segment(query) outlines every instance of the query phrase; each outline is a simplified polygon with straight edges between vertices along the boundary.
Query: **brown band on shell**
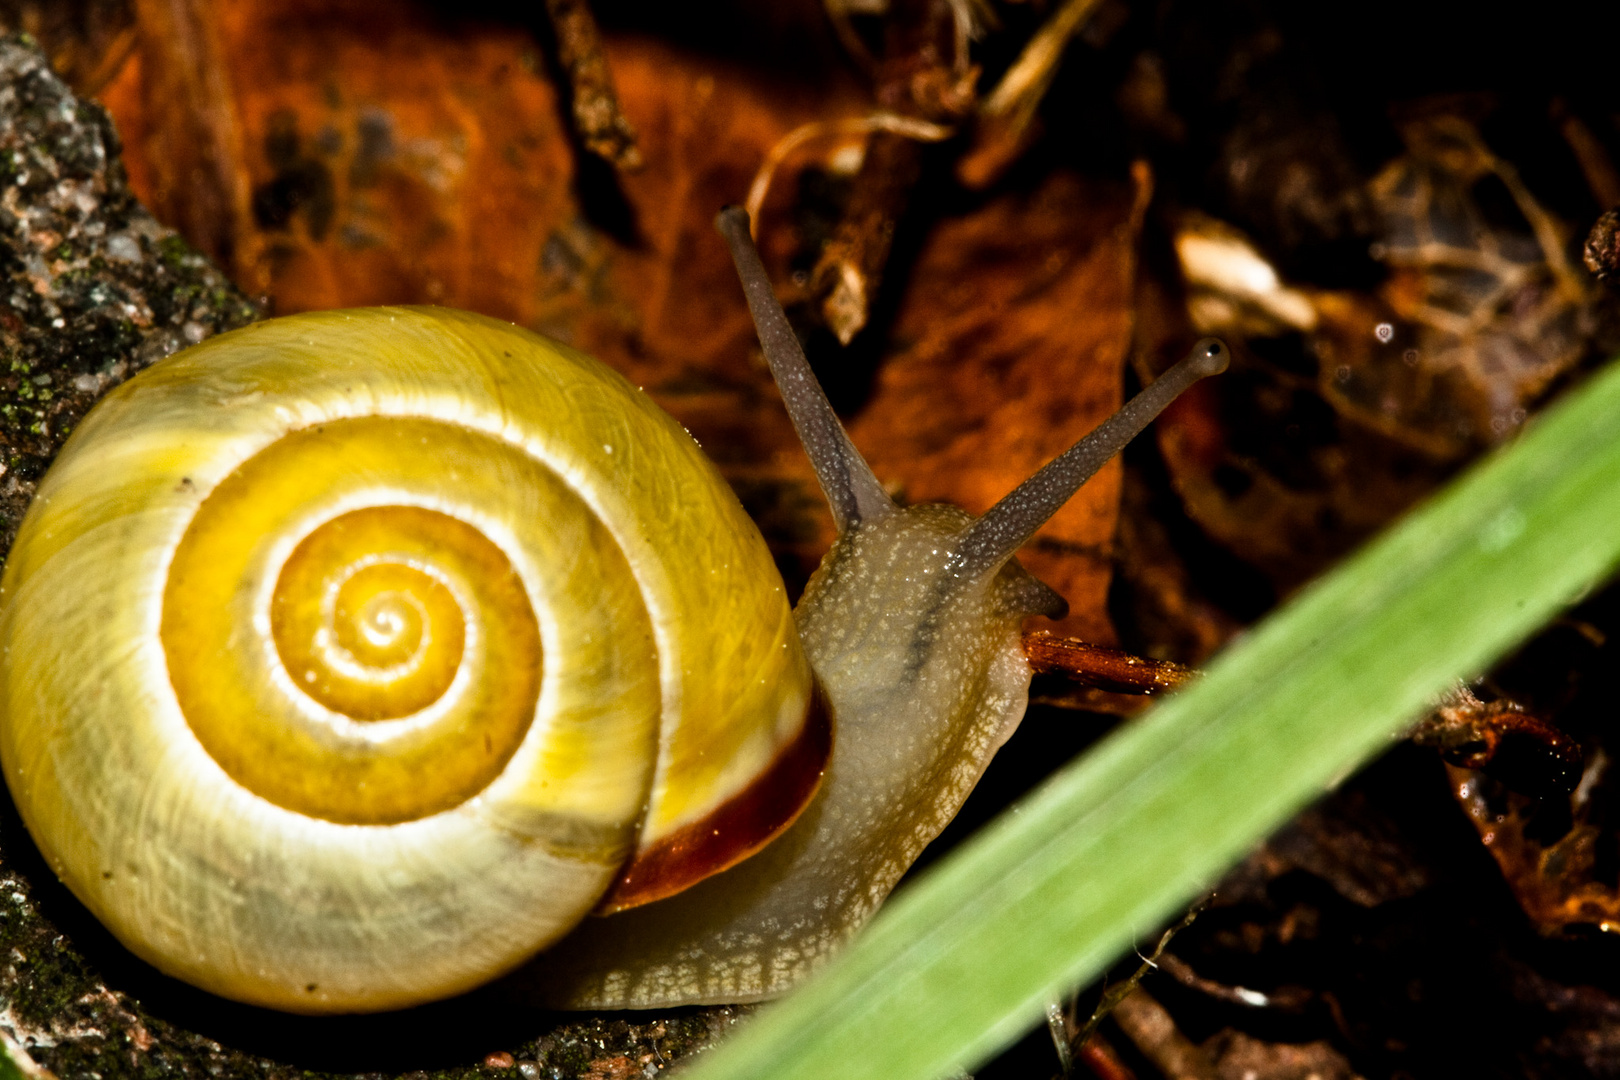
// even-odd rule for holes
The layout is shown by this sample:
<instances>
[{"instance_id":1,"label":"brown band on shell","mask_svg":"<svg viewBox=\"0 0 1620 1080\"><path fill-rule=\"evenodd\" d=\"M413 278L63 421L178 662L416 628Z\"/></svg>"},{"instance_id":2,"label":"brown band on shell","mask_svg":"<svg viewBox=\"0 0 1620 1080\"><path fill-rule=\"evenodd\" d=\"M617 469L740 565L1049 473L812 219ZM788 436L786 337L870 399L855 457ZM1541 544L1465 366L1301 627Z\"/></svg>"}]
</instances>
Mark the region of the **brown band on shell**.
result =
<instances>
[{"instance_id":1,"label":"brown band on shell","mask_svg":"<svg viewBox=\"0 0 1620 1080\"><path fill-rule=\"evenodd\" d=\"M606 915L666 898L736 864L764 847L792 824L817 792L831 751L833 735L830 713L818 684L813 691L800 734L780 752L771 766L747 787L700 820L676 830L635 854L595 909L595 914Z\"/></svg>"}]
</instances>

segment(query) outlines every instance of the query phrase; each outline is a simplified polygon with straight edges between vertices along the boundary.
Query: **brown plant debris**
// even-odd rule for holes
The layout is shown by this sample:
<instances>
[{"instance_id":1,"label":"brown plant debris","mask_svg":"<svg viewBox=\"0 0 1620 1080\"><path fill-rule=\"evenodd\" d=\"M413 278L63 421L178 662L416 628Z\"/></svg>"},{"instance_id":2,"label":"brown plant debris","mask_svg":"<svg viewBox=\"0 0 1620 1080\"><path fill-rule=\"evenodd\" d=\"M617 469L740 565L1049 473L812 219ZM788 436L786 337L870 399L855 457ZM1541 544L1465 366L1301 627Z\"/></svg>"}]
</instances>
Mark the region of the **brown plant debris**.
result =
<instances>
[{"instance_id":1,"label":"brown plant debris","mask_svg":"<svg viewBox=\"0 0 1620 1080\"><path fill-rule=\"evenodd\" d=\"M586 148L620 169L633 170L644 164L634 129L621 110L597 25L587 0L546 0L546 8L554 31L558 58L568 81L572 118L577 133Z\"/></svg>"},{"instance_id":2,"label":"brown plant debris","mask_svg":"<svg viewBox=\"0 0 1620 1080\"><path fill-rule=\"evenodd\" d=\"M898 222L922 168L922 149L917 139L890 131L878 131L871 136L848 206L810 275L810 294L820 300L821 318L841 343L847 344L866 325L889 254ZM884 56L877 66L874 98L879 107L899 115L938 124L953 124L972 108L977 71L965 66L952 5L946 0L893 0L889 7Z\"/></svg>"},{"instance_id":3,"label":"brown plant debris","mask_svg":"<svg viewBox=\"0 0 1620 1080\"><path fill-rule=\"evenodd\" d=\"M1176 219L1173 237L1191 331L1236 336L1234 371L1218 384L1191 393L1160 432L1166 463L1192 517L1228 548L1258 566L1286 591L1405 509L1479 449L1512 436L1553 388L1600 346L1601 321L1593 288L1565 252L1568 227L1539 201L1514 166L1492 151L1463 103L1443 98L1402 111L1397 128L1407 147L1363 186L1350 185L1351 166L1319 158L1339 141L1321 134L1314 156L1296 146L1291 175L1337 177L1320 183L1343 213L1325 215L1313 232L1286 218L1268 225L1279 233L1354 235L1355 222L1368 218L1370 259L1388 274L1375 290L1311 289L1288 282L1250 239L1223 222L1191 212ZM1163 353L1153 348L1138 364L1145 376L1158 368ZM1232 165L1259 168L1253 152ZM1268 152L1287 154L1284 141Z\"/></svg>"},{"instance_id":4,"label":"brown plant debris","mask_svg":"<svg viewBox=\"0 0 1620 1080\"><path fill-rule=\"evenodd\" d=\"M81 98L94 97L125 63L137 45L133 11L129 0L0 0L0 30L29 34L47 55L52 67Z\"/></svg>"},{"instance_id":5,"label":"brown plant debris","mask_svg":"<svg viewBox=\"0 0 1620 1080\"><path fill-rule=\"evenodd\" d=\"M244 150L218 24L218 7L203 0L133 0L144 76L145 107L149 114L166 116L166 123L153 133L154 143L149 159L151 189L146 199L161 220L178 229L191 243L239 277L251 259L252 232L249 189L243 164Z\"/></svg>"},{"instance_id":6,"label":"brown plant debris","mask_svg":"<svg viewBox=\"0 0 1620 1080\"><path fill-rule=\"evenodd\" d=\"M1386 346L1362 360L1340 348L1336 358L1324 355L1323 390L1343 411L1358 411L1369 421L1399 435L1401 427L1426 427L1428 437L1451 438L1462 446L1495 444L1517 430L1550 383L1584 356L1594 330L1590 284L1566 255L1567 228L1539 203L1512 164L1493 153L1469 118L1438 106L1418 111L1399 126L1408 152L1389 163L1369 185L1384 226L1374 251L1393 271L1383 293L1398 321ZM1495 190L1506 193L1501 219L1488 216L1480 195Z\"/></svg>"},{"instance_id":7,"label":"brown plant debris","mask_svg":"<svg viewBox=\"0 0 1620 1080\"><path fill-rule=\"evenodd\" d=\"M1297 1012L1310 1001L1313 995L1308 989L1298 986L1285 986L1269 992L1263 992L1236 985L1230 985L1200 976L1190 964L1171 953L1165 951L1157 959L1158 969L1184 986L1221 1001L1249 1008L1270 1008Z\"/></svg>"},{"instance_id":8,"label":"brown plant debris","mask_svg":"<svg viewBox=\"0 0 1620 1080\"><path fill-rule=\"evenodd\" d=\"M1121 650L1096 646L1077 639L1058 636L1044 630L1031 630L1024 634L1023 645L1032 667L1038 673L1061 673L1078 684L1120 693L1132 693L1151 696L1181 687L1196 673L1182 665L1138 657Z\"/></svg>"},{"instance_id":9,"label":"brown plant debris","mask_svg":"<svg viewBox=\"0 0 1620 1080\"><path fill-rule=\"evenodd\" d=\"M1033 141L1037 109L1048 91L1070 40L1105 0L1064 0L1025 46L1015 62L980 103L974 127L973 144L957 163L957 177L966 187L977 189L988 188Z\"/></svg>"},{"instance_id":10,"label":"brown plant debris","mask_svg":"<svg viewBox=\"0 0 1620 1080\"><path fill-rule=\"evenodd\" d=\"M1611 869L1615 839L1607 824L1607 801L1603 789L1612 761L1601 751L1590 756L1578 787L1564 800L1544 801L1513 793L1485 774L1448 765L1453 794L1472 822L1527 916L1548 933L1583 927L1620 932L1620 890L1615 887Z\"/></svg>"},{"instance_id":11,"label":"brown plant debris","mask_svg":"<svg viewBox=\"0 0 1620 1080\"><path fill-rule=\"evenodd\" d=\"M1173 1017L1162 1005L1144 990L1138 988L1118 1003L1113 1013L1114 1020L1141 1053L1169 1080L1222 1080L1210 1055L1180 1031Z\"/></svg>"},{"instance_id":12,"label":"brown plant debris","mask_svg":"<svg viewBox=\"0 0 1620 1080\"><path fill-rule=\"evenodd\" d=\"M1481 770L1520 793L1538 798L1563 797L1574 791L1582 776L1583 758L1580 743L1542 717L1528 711L1510 698L1483 702L1467 686L1460 686L1416 726L1410 737L1418 744L1436 747L1448 763L1468 769Z\"/></svg>"},{"instance_id":13,"label":"brown plant debris","mask_svg":"<svg viewBox=\"0 0 1620 1080\"><path fill-rule=\"evenodd\" d=\"M1172 662L1148 659L1117 649L1109 648L1038 629L1025 631L1023 649L1037 677L1031 688L1032 703L1121 715L1132 715L1145 709L1155 695L1179 688L1197 674L1193 670Z\"/></svg>"},{"instance_id":14,"label":"brown plant debris","mask_svg":"<svg viewBox=\"0 0 1620 1080\"><path fill-rule=\"evenodd\" d=\"M1620 273L1620 208L1613 208L1604 212L1593 225L1583 246L1583 260L1586 267L1598 280L1608 283Z\"/></svg>"}]
</instances>

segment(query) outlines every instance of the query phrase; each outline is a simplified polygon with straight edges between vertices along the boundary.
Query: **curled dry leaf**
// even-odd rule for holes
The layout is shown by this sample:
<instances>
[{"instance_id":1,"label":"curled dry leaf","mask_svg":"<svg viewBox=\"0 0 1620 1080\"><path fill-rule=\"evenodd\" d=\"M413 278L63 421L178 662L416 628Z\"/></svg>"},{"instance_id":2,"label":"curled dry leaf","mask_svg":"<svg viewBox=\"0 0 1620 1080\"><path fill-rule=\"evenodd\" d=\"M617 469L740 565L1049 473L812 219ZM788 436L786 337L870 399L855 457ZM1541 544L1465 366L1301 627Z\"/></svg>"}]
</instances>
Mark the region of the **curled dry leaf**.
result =
<instances>
[{"instance_id":1,"label":"curled dry leaf","mask_svg":"<svg viewBox=\"0 0 1620 1080\"><path fill-rule=\"evenodd\" d=\"M1100 186L1058 173L1031 194L1002 195L971 215L938 223L918 257L893 330L898 347L880 371L870 404L854 422L853 433L880 477L897 481L909 502L952 501L981 514L1018 482L1111 414L1121 402L1121 372L1132 334L1135 251L1144 191ZM1062 631L1102 645L1114 641L1104 608L1122 472L1117 459L1100 471L1019 556L1027 567L1069 599L1071 614L1059 624Z\"/></svg>"}]
</instances>

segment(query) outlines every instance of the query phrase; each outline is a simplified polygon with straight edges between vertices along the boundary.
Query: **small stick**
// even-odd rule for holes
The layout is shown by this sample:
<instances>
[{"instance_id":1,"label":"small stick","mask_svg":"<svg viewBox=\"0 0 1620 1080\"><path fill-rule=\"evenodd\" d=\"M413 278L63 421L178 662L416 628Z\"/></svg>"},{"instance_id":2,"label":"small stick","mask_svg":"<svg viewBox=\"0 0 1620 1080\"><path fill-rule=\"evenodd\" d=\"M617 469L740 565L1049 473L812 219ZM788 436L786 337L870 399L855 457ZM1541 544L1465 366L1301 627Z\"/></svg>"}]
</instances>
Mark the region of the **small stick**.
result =
<instances>
[{"instance_id":1,"label":"small stick","mask_svg":"<svg viewBox=\"0 0 1620 1080\"><path fill-rule=\"evenodd\" d=\"M990 93L981 100L974 144L957 163L958 178L971 189L982 189L992 184L1023 151L1035 129L1036 112L1058 70L1071 37L1081 29L1100 4L1100 0L1067 0L1031 38L1018 58Z\"/></svg>"},{"instance_id":2,"label":"small stick","mask_svg":"<svg viewBox=\"0 0 1620 1080\"><path fill-rule=\"evenodd\" d=\"M1192 669L1172 662L1139 657L1120 650L1093 645L1075 638L1057 636L1046 630L1029 630L1023 636L1023 649L1036 674L1059 674L1082 686L1117 693L1151 696L1179 688L1198 673Z\"/></svg>"},{"instance_id":3,"label":"small stick","mask_svg":"<svg viewBox=\"0 0 1620 1080\"><path fill-rule=\"evenodd\" d=\"M546 7L554 31L559 60L570 86L574 127L586 148L623 172L639 168L643 162L634 129L622 112L603 49L599 28L586 0L546 0Z\"/></svg>"},{"instance_id":4,"label":"small stick","mask_svg":"<svg viewBox=\"0 0 1620 1080\"><path fill-rule=\"evenodd\" d=\"M855 181L852 197L810 275L810 293L818 300L824 323L846 346L867 323L892 249L892 241L910 195L921 176L924 151L913 137L881 130L872 136ZM950 55L957 49L958 25L955 5L945 0L893 0L888 6L884 57L876 64L874 95L880 109L927 123L950 127L969 112L973 103L972 80Z\"/></svg>"},{"instance_id":5,"label":"small stick","mask_svg":"<svg viewBox=\"0 0 1620 1080\"><path fill-rule=\"evenodd\" d=\"M1142 981L1150 971L1154 970L1160 957L1176 934L1192 924L1210 902L1211 896L1207 895L1195 901L1180 921L1163 932L1151 954L1141 958L1142 962L1125 981L1106 988L1091 1016L1077 1033L1071 1043L1073 1048L1083 1048L1095 1033L1099 1025L1110 1015L1115 1015L1122 1028L1141 1046L1140 1041L1121 1011L1126 1009L1127 1002L1141 994L1141 1000L1152 1004L1152 1008L1160 1008L1139 989Z\"/></svg>"},{"instance_id":6,"label":"small stick","mask_svg":"<svg viewBox=\"0 0 1620 1080\"><path fill-rule=\"evenodd\" d=\"M1271 1008L1297 1012L1310 1002L1313 993L1303 987L1286 986L1270 993L1264 993L1241 986L1224 984L1200 976L1191 966L1172 953L1164 952L1158 958L1159 969L1184 986L1225 1002L1251 1008Z\"/></svg>"}]
</instances>

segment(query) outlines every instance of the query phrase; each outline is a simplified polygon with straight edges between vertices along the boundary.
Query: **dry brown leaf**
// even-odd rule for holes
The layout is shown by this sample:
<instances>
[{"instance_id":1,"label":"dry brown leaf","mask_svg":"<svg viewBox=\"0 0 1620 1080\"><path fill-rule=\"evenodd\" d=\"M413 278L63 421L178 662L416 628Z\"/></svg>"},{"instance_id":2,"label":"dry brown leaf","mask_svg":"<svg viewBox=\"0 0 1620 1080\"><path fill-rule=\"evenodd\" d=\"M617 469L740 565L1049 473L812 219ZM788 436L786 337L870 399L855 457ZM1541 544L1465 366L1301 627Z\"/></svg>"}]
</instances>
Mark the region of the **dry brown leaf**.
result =
<instances>
[{"instance_id":1,"label":"dry brown leaf","mask_svg":"<svg viewBox=\"0 0 1620 1080\"><path fill-rule=\"evenodd\" d=\"M244 283L283 312L380 303L438 303L480 311L534 328L598 356L646 388L701 440L757 515L794 578L817 559L831 536L829 522L766 374L729 258L711 223L718 207L740 200L771 146L805 122L863 114L871 106L855 82L835 73L818 83L718 61L639 37L608 35L607 54L625 114L636 129L646 168L621 177L573 146L534 36L522 26L444 22L409 4L236 0L219 8L218 29L232 84L256 218ZM893 331L899 347L853 430L880 475L912 499L953 501L980 512L1115 409L1131 328L1137 201L1131 193L1057 176L1031 195L1008 195L934 226L912 268ZM1063 629L1106 644L1114 640L1103 607L1119 488L1118 466L1109 466L1043 533L1024 561L1067 596L1074 610ZM148 192L167 120L144 110L141 62L131 62L105 96L124 134L132 185ZM780 282L798 238L767 211L761 245Z\"/></svg>"},{"instance_id":2,"label":"dry brown leaf","mask_svg":"<svg viewBox=\"0 0 1620 1080\"><path fill-rule=\"evenodd\" d=\"M908 501L952 501L980 514L1045 462L1110 415L1120 405L1122 369L1132 336L1138 200L1124 187L1103 188L1060 173L1031 194L1003 195L969 216L942 222L934 229L917 262L894 331L902 346L882 368L873 398L854 425L853 436L884 481L899 482ZM1019 556L1026 566L1070 600L1072 614L1060 623L1062 631L1100 644L1115 640L1104 609L1121 478L1117 459L1087 484Z\"/></svg>"}]
</instances>

